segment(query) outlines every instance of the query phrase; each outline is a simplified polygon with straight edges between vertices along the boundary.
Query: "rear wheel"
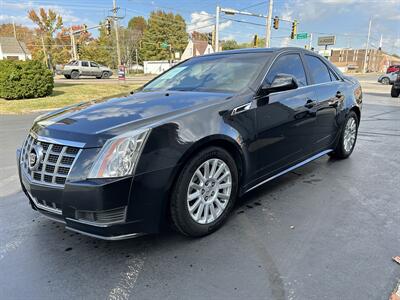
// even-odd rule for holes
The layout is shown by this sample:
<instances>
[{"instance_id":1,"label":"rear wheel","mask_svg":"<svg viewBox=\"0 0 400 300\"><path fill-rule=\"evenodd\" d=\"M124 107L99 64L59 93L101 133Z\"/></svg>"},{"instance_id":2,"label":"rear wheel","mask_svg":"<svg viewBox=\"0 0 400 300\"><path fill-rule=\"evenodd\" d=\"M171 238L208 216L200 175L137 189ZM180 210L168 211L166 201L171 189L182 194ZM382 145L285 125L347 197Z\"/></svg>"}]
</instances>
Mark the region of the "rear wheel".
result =
<instances>
[{"instance_id":1,"label":"rear wheel","mask_svg":"<svg viewBox=\"0 0 400 300\"><path fill-rule=\"evenodd\" d=\"M383 78L382 78L381 82L383 83L381 84L388 85L390 84L390 79L386 77L385 77Z\"/></svg>"},{"instance_id":2,"label":"rear wheel","mask_svg":"<svg viewBox=\"0 0 400 300\"><path fill-rule=\"evenodd\" d=\"M79 73L78 71L72 71L70 77L73 79L78 79L80 74Z\"/></svg>"},{"instance_id":3,"label":"rear wheel","mask_svg":"<svg viewBox=\"0 0 400 300\"><path fill-rule=\"evenodd\" d=\"M336 147L332 153L330 153L331 156L342 159L349 157L353 151L355 146L358 132L358 125L359 123L357 115L354 111L350 111L347 117L338 143Z\"/></svg>"},{"instance_id":4,"label":"rear wheel","mask_svg":"<svg viewBox=\"0 0 400 300\"><path fill-rule=\"evenodd\" d=\"M400 88L398 89L397 89L393 86L392 85L391 92L391 97L394 97L395 98L399 96L400 94Z\"/></svg>"},{"instance_id":5,"label":"rear wheel","mask_svg":"<svg viewBox=\"0 0 400 300\"><path fill-rule=\"evenodd\" d=\"M233 159L229 153L223 149L218 147L211 147L203 150L197 154L185 165L178 178L172 193L170 208L171 216L174 227L180 232L185 235L195 237L203 236L211 233L221 227L232 209L235 201L238 187L238 175L237 168Z\"/></svg>"},{"instance_id":6,"label":"rear wheel","mask_svg":"<svg viewBox=\"0 0 400 300\"><path fill-rule=\"evenodd\" d=\"M101 78L104 79L108 79L110 77L110 73L108 72L103 72Z\"/></svg>"}]
</instances>

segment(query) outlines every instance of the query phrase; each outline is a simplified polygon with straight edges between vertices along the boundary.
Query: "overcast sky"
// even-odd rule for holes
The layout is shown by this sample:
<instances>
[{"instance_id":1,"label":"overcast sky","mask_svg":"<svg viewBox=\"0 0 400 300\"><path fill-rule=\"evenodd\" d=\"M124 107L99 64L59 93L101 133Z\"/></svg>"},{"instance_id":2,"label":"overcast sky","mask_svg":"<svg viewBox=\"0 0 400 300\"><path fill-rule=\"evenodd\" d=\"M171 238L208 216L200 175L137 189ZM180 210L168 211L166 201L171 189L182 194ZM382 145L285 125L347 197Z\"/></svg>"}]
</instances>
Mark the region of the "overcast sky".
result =
<instances>
[{"instance_id":1,"label":"overcast sky","mask_svg":"<svg viewBox=\"0 0 400 300\"><path fill-rule=\"evenodd\" d=\"M383 35L383 49L389 52L396 52L400 55L400 0L274 0L273 16L277 16L292 20L297 19L299 23L297 31L313 33L315 43L318 36L329 35L333 34L337 36L337 43L334 47L365 47L369 19L372 18L372 33L371 37L372 47L378 47L381 35ZM131 17L141 15L147 17L152 10L159 9L181 14L186 20L189 31L197 29L204 32L211 31L215 20L215 6L219 5L226 8L242 9L261 14L267 14L267 1L253 0L157 0L153 1L137 0L117 0L117 4L121 9L119 14L125 18L120 21L125 26ZM65 25L80 24L96 25L111 13L112 0L42 0L22 1L14 0L0 0L0 23L10 22L14 19L16 23L32 27L33 25L26 16L29 9L41 7L52 8L62 14ZM239 42L247 42L251 40L254 34L265 37L265 20L261 18L221 15L221 39L235 39ZM307 41L293 41L288 38L290 31L290 23L281 22L279 30L272 30L272 46L304 46ZM256 23L251 24L243 22Z\"/></svg>"}]
</instances>

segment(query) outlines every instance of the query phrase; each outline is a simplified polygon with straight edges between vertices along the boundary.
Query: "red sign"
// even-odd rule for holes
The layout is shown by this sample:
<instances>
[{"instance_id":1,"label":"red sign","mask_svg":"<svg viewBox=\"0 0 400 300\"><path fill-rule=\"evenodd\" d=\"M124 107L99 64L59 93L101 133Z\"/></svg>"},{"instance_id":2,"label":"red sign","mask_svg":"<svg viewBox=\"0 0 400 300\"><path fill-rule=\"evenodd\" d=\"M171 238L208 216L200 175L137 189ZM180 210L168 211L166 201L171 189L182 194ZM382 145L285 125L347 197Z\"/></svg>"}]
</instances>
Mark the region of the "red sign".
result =
<instances>
[{"instance_id":1,"label":"red sign","mask_svg":"<svg viewBox=\"0 0 400 300\"><path fill-rule=\"evenodd\" d=\"M124 65L120 65L118 68L118 80L124 80L126 79L125 74L125 67Z\"/></svg>"}]
</instances>

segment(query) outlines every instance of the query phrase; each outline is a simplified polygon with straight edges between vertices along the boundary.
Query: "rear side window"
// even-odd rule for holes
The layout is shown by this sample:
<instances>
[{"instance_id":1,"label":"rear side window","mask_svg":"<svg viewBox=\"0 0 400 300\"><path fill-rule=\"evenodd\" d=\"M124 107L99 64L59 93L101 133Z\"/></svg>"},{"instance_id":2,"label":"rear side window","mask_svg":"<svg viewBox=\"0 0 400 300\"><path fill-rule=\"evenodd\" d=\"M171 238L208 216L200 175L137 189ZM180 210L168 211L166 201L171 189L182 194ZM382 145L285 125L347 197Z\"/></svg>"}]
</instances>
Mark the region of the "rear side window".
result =
<instances>
[{"instance_id":1,"label":"rear side window","mask_svg":"<svg viewBox=\"0 0 400 300\"><path fill-rule=\"evenodd\" d=\"M303 86L307 85L306 77L303 65L299 54L288 54L279 57L274 63L271 68L266 78L267 83L271 84L274 79L276 75L282 73L292 75L298 80L299 86Z\"/></svg>"},{"instance_id":2,"label":"rear side window","mask_svg":"<svg viewBox=\"0 0 400 300\"><path fill-rule=\"evenodd\" d=\"M94 62L89 63L91 64L91 67L98 67L98 64Z\"/></svg>"},{"instance_id":3,"label":"rear side window","mask_svg":"<svg viewBox=\"0 0 400 300\"><path fill-rule=\"evenodd\" d=\"M311 77L313 78L315 84L328 82L332 81L331 78L330 72L326 65L318 58L314 56L309 55L305 55L305 58L309 68Z\"/></svg>"},{"instance_id":4,"label":"rear side window","mask_svg":"<svg viewBox=\"0 0 400 300\"><path fill-rule=\"evenodd\" d=\"M82 61L81 64L82 67L89 67L89 63L86 61Z\"/></svg>"}]
</instances>

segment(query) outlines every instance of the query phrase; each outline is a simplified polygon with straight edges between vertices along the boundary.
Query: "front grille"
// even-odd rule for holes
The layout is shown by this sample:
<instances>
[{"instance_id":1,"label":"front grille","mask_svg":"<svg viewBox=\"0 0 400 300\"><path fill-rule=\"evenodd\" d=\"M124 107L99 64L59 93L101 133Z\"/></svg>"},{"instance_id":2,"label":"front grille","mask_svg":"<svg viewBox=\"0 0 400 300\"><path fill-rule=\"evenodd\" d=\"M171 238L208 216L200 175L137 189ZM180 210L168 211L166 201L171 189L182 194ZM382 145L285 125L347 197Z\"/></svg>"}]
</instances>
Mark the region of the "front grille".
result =
<instances>
[{"instance_id":1,"label":"front grille","mask_svg":"<svg viewBox=\"0 0 400 300\"><path fill-rule=\"evenodd\" d=\"M28 136L23 145L21 152L21 166L22 170L29 178L32 182L41 184L57 186L58 187L63 187L68 176L72 165L79 154L80 148L45 142L36 139L31 135ZM36 145L40 145L43 150L43 157L37 170L32 171L29 167L29 155L31 148Z\"/></svg>"}]
</instances>

